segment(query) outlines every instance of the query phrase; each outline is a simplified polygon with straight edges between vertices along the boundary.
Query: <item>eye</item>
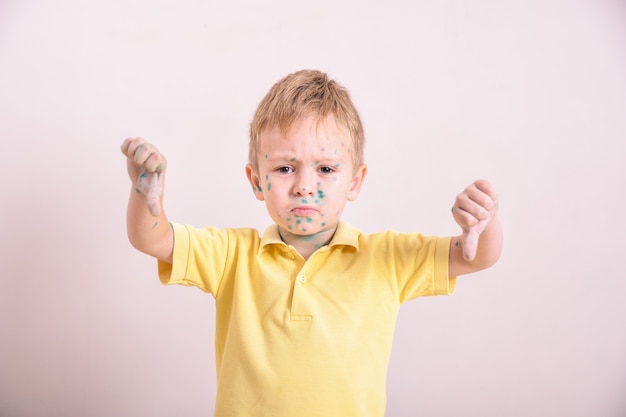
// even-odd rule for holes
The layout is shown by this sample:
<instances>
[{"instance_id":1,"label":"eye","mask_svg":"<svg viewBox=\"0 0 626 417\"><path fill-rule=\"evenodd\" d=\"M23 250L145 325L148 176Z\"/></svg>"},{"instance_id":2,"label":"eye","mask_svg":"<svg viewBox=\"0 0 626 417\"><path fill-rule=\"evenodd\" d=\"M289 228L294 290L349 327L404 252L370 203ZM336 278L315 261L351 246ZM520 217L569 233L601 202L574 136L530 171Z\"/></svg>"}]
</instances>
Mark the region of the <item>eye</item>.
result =
<instances>
[{"instance_id":1,"label":"eye","mask_svg":"<svg viewBox=\"0 0 626 417\"><path fill-rule=\"evenodd\" d=\"M320 168L319 166L319 171L323 174L331 174L335 172L335 168L328 166L321 166Z\"/></svg>"},{"instance_id":2,"label":"eye","mask_svg":"<svg viewBox=\"0 0 626 417\"><path fill-rule=\"evenodd\" d=\"M276 169L277 172L283 174L288 174L293 172L294 171L292 167L288 166L281 166Z\"/></svg>"}]
</instances>

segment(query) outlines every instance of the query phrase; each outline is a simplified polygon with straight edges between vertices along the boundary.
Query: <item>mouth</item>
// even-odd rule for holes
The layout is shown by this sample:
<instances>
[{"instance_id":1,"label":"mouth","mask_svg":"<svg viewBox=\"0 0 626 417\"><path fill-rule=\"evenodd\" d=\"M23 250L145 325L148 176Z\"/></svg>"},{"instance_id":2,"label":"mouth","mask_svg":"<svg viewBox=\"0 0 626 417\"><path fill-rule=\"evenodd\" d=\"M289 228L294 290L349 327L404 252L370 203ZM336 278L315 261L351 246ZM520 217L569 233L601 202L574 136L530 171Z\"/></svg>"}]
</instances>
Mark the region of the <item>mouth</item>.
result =
<instances>
[{"instance_id":1,"label":"mouth","mask_svg":"<svg viewBox=\"0 0 626 417\"><path fill-rule=\"evenodd\" d=\"M300 207L296 207L291 210L292 213L297 216L301 216L306 217L304 216L309 216L317 212L318 211L314 208L306 206L302 206Z\"/></svg>"}]
</instances>

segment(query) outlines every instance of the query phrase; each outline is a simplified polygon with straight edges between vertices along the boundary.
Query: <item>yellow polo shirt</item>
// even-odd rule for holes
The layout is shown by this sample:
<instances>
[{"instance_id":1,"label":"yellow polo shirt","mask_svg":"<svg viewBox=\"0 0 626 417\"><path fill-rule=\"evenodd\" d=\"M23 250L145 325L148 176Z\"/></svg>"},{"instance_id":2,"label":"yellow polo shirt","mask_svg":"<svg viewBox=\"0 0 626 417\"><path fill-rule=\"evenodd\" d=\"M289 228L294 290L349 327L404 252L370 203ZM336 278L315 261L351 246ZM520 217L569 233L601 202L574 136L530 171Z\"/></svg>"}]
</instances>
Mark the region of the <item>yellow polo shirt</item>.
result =
<instances>
[{"instance_id":1,"label":"yellow polo shirt","mask_svg":"<svg viewBox=\"0 0 626 417\"><path fill-rule=\"evenodd\" d=\"M367 235L341 222L330 244L320 248L307 261L292 247L281 241L276 224L268 228L261 238L254 229L197 228L172 223L175 239L173 264L159 262L159 277L164 284L194 285L216 298L216 333L215 342L218 384L215 417L234 416L300 417L315 416L384 416L386 400L386 375L398 309L404 301L423 295L452 294L456 278L448 278L449 238L425 237L419 234L402 234L390 231Z\"/></svg>"}]
</instances>

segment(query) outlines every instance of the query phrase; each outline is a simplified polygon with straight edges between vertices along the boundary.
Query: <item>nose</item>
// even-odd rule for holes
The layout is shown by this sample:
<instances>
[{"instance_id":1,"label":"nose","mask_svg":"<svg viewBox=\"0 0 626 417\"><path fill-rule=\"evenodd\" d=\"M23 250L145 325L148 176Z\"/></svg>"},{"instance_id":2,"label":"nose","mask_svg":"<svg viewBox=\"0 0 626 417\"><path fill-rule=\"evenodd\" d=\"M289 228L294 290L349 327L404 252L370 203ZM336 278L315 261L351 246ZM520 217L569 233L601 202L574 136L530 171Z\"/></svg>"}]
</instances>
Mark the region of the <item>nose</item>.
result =
<instances>
[{"instance_id":1,"label":"nose","mask_svg":"<svg viewBox=\"0 0 626 417\"><path fill-rule=\"evenodd\" d=\"M315 182L311 175L304 172L302 172L297 176L297 180L294 184L294 194L300 196L309 196L314 194L315 190L314 186Z\"/></svg>"}]
</instances>

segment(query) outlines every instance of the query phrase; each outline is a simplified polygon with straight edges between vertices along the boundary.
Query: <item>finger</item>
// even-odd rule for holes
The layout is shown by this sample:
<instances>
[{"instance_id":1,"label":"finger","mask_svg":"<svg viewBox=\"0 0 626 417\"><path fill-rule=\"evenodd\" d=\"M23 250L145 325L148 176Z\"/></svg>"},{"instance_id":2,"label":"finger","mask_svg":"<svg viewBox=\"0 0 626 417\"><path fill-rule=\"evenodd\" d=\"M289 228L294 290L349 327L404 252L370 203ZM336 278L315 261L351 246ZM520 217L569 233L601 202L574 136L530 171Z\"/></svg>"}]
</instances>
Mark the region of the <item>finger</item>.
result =
<instances>
[{"instance_id":1,"label":"finger","mask_svg":"<svg viewBox=\"0 0 626 417\"><path fill-rule=\"evenodd\" d=\"M477 252L479 239L480 234L483 232L489 223L489 220L482 220L474 226L467 228L463 230L463 256L465 260L470 261L474 260Z\"/></svg>"},{"instance_id":2,"label":"finger","mask_svg":"<svg viewBox=\"0 0 626 417\"><path fill-rule=\"evenodd\" d=\"M154 146L140 138L132 139L126 145L126 153L128 158L135 164L143 167L145 171L152 172L158 171L161 172L165 170L167 164L165 158Z\"/></svg>"},{"instance_id":3,"label":"finger","mask_svg":"<svg viewBox=\"0 0 626 417\"><path fill-rule=\"evenodd\" d=\"M160 198L161 194L160 179L161 176L160 173L152 173L148 179L149 184L148 191L146 194L146 203L151 214L156 217L160 214Z\"/></svg>"},{"instance_id":4,"label":"finger","mask_svg":"<svg viewBox=\"0 0 626 417\"><path fill-rule=\"evenodd\" d=\"M463 235L463 256L465 260L470 261L474 260L477 250L478 246L479 234L473 227L464 230Z\"/></svg>"},{"instance_id":5,"label":"finger","mask_svg":"<svg viewBox=\"0 0 626 417\"><path fill-rule=\"evenodd\" d=\"M478 180L474 182L473 187L480 193L474 193L471 197L475 197L477 202L481 203L482 202L489 211L494 207L488 207L489 204L493 205L497 202L498 198L497 192L491 183L485 180Z\"/></svg>"},{"instance_id":6,"label":"finger","mask_svg":"<svg viewBox=\"0 0 626 417\"><path fill-rule=\"evenodd\" d=\"M141 138L134 138L130 137L125 139L121 146L121 150L124 155L131 159L135 153L138 147L146 141Z\"/></svg>"},{"instance_id":7,"label":"finger","mask_svg":"<svg viewBox=\"0 0 626 417\"><path fill-rule=\"evenodd\" d=\"M139 176L137 183L137 190L146 196L146 203L151 214L155 216L158 216L160 212L160 200L162 187L161 180L161 174L156 172L150 172L144 171Z\"/></svg>"},{"instance_id":8,"label":"finger","mask_svg":"<svg viewBox=\"0 0 626 417\"><path fill-rule=\"evenodd\" d=\"M464 194L458 196L455 202L453 213L456 221L463 227L471 226L475 225L479 221L485 219L490 215L487 209Z\"/></svg>"},{"instance_id":9,"label":"finger","mask_svg":"<svg viewBox=\"0 0 626 417\"><path fill-rule=\"evenodd\" d=\"M148 172L161 172L165 171L166 163L164 156L155 150L155 152L151 153L143 163L143 165Z\"/></svg>"},{"instance_id":10,"label":"finger","mask_svg":"<svg viewBox=\"0 0 626 417\"><path fill-rule=\"evenodd\" d=\"M127 151L129 146L132 139L132 138L129 137L124 140L120 148L121 148L122 153L127 156Z\"/></svg>"}]
</instances>

